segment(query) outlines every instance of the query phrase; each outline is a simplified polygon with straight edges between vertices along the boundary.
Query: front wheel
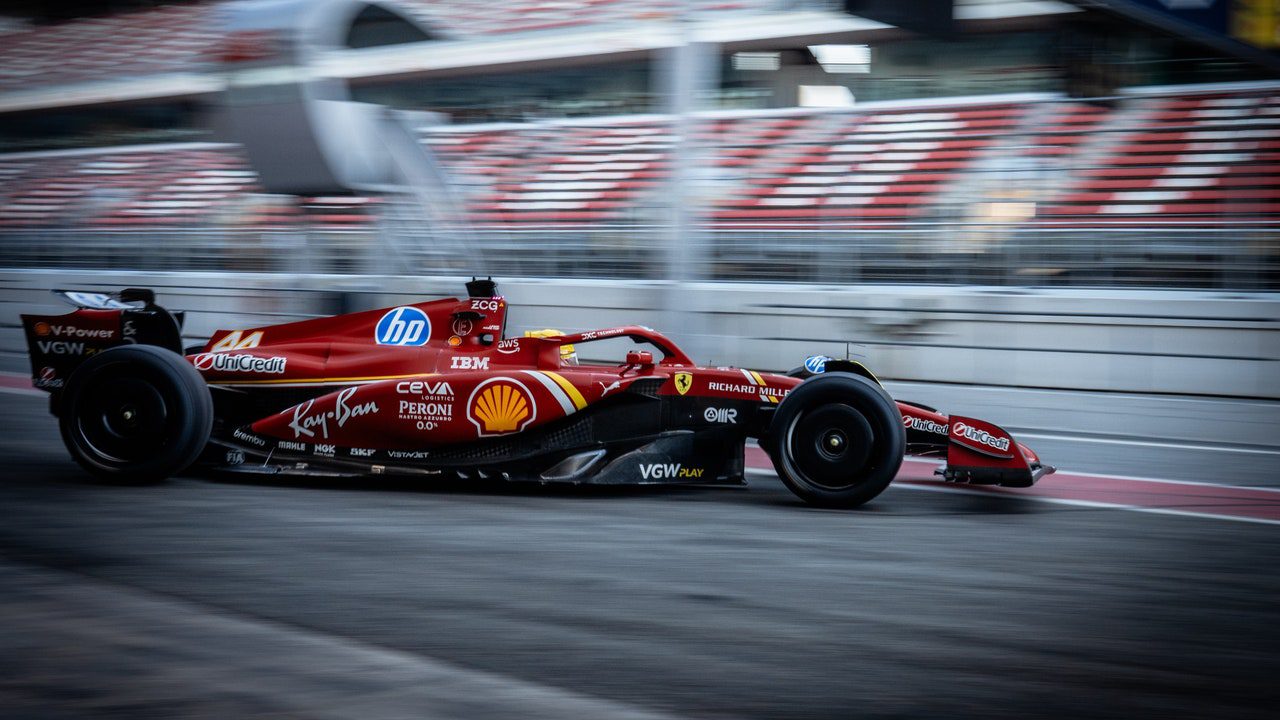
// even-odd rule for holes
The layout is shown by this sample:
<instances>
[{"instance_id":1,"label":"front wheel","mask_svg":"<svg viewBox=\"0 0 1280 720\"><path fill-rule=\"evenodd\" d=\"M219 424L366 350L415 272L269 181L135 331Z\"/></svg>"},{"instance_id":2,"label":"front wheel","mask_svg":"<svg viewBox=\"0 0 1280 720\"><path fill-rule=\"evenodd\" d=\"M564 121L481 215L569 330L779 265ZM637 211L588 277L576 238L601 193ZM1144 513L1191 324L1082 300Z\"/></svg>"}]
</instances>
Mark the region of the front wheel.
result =
<instances>
[{"instance_id":1,"label":"front wheel","mask_svg":"<svg viewBox=\"0 0 1280 720\"><path fill-rule=\"evenodd\" d=\"M212 431L213 407L208 387L194 367L173 351L149 345L124 345L107 349L86 360L73 372L61 397L59 420L62 438L72 457L85 469L103 479L121 482L155 482L183 471L200 455Z\"/></svg>"},{"instance_id":2,"label":"front wheel","mask_svg":"<svg viewBox=\"0 0 1280 720\"><path fill-rule=\"evenodd\" d=\"M809 379L790 392L777 410L764 443L784 484L804 501L817 506L848 508L862 505L880 494L894 478L902 462L905 449L905 432L898 406L879 385L864 377L845 372L830 372Z\"/></svg>"}]
</instances>

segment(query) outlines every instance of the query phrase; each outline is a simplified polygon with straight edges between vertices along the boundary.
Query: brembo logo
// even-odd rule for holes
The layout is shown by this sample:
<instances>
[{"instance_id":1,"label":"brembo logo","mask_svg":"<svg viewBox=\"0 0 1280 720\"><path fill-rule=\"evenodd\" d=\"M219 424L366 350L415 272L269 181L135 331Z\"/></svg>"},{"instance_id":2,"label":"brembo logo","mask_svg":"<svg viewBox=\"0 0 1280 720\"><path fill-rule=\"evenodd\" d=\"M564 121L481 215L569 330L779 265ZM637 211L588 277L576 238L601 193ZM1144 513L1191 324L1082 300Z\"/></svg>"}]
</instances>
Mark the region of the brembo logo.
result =
<instances>
[{"instance_id":1,"label":"brembo logo","mask_svg":"<svg viewBox=\"0 0 1280 720\"><path fill-rule=\"evenodd\" d=\"M958 435L988 447L1008 453L1010 446L1009 438L996 436L985 431L974 428L962 422L956 421L954 425L954 432Z\"/></svg>"},{"instance_id":2,"label":"brembo logo","mask_svg":"<svg viewBox=\"0 0 1280 720\"><path fill-rule=\"evenodd\" d=\"M375 340L377 344L400 346L421 346L426 344L430 338L431 326L428 316L419 308L407 306L392 309L383 315L375 328Z\"/></svg>"},{"instance_id":3,"label":"brembo logo","mask_svg":"<svg viewBox=\"0 0 1280 720\"><path fill-rule=\"evenodd\" d=\"M949 426L945 424L940 424L931 420L904 415L903 418L905 428L916 430L945 435L949 434Z\"/></svg>"},{"instance_id":4,"label":"brembo logo","mask_svg":"<svg viewBox=\"0 0 1280 720\"><path fill-rule=\"evenodd\" d=\"M238 372L272 374L281 374L285 372L287 359L282 357L273 357L265 358L252 355L237 355L221 353L204 353L196 356L193 363L198 371Z\"/></svg>"},{"instance_id":5,"label":"brembo logo","mask_svg":"<svg viewBox=\"0 0 1280 720\"><path fill-rule=\"evenodd\" d=\"M247 432L242 429L238 428L233 432L233 436L237 439L250 444L260 447L265 447L268 443L262 438Z\"/></svg>"}]
</instances>

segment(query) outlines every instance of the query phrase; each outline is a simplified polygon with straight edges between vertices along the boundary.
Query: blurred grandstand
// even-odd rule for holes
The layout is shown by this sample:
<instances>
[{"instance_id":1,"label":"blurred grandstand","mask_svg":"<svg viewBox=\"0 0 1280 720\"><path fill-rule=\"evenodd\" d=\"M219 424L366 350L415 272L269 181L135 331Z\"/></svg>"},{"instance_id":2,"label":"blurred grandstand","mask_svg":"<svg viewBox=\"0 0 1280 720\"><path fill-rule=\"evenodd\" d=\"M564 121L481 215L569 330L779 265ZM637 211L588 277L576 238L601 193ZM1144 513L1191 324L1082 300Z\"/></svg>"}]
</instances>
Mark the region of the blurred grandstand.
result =
<instances>
[{"instance_id":1,"label":"blurred grandstand","mask_svg":"<svg viewBox=\"0 0 1280 720\"><path fill-rule=\"evenodd\" d=\"M485 272L504 275L662 278L669 268L657 240L671 230L673 208L689 213L704 249L690 258L692 278L847 283L875 281L1025 285L1059 284L1276 290L1280 280L1280 87L1275 68L1273 15L1214 34L1126 12L1127 3L978 0L921 3L921 15L946 14L936 27L899 28L882 3L767 0L519 0L507 3L405 0L387 6L413 16L429 33L407 39L373 5L352 17L343 45L318 59L322 71L348 85L354 99L449 117L451 123L421 122L414 131L446 171L467 234L483 254ZM414 197L397 192L267 193L250 155L218 128L217 99L235 79L225 63L234 46L217 2L18 3L0 26L0 241L5 266L335 272L372 271L433 272L442 260ZM715 50L702 87L681 105L670 94L671 49L691 40Z\"/></svg>"}]
</instances>

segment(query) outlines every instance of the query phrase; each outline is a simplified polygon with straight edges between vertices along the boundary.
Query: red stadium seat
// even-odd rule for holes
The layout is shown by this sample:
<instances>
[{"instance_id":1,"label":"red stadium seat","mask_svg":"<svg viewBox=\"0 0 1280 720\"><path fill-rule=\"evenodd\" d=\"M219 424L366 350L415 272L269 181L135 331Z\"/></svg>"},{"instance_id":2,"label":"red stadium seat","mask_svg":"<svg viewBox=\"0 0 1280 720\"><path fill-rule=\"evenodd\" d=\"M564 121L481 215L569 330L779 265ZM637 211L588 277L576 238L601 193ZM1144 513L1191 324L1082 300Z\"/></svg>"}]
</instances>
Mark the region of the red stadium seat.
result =
<instances>
[{"instance_id":1,"label":"red stadium seat","mask_svg":"<svg viewBox=\"0 0 1280 720\"><path fill-rule=\"evenodd\" d=\"M835 221L853 226L898 224L955 217L990 203L1034 201L1039 218L1054 225L1144 221L1212 224L1221 216L1243 221L1280 215L1280 99L1273 91L1172 98L1135 96L1110 109L1072 102L971 104L926 107L878 105L866 110L828 111L779 110L723 114L694 122L691 131L712 162L698 186L715 222L814 224ZM297 223L320 229L358 229L376 221L380 207L373 197L312 198L295 203L260 195L254 175L231 146L180 145L164 149L136 148L0 158L0 227L199 227L225 224L266 229ZM648 116L481 126L445 126L429 129L423 138L449 170L472 220L483 225L651 222L664 203L664 183L671 173L672 127L665 119ZM1032 197L1021 178L1043 177L1048 185Z\"/></svg>"},{"instance_id":2,"label":"red stadium seat","mask_svg":"<svg viewBox=\"0 0 1280 720\"><path fill-rule=\"evenodd\" d=\"M0 90L100 81L128 77L204 70L212 63L223 38L216 18L222 3L213 0L156 7L106 16L87 18L0 34ZM497 3L480 0L402 0L401 4L432 27L439 27L456 36L480 36L556 30L570 27L633 22L642 16L666 18L676 9L674 4L654 14L653 0L515 0ZM768 0L695 0L691 8L696 13L724 15L739 11L770 7Z\"/></svg>"},{"instance_id":3,"label":"red stadium seat","mask_svg":"<svg viewBox=\"0 0 1280 720\"><path fill-rule=\"evenodd\" d=\"M1110 218L1141 216L1161 221L1175 217L1181 220L1202 216L1208 225L1218 216L1268 216L1280 213L1275 161L1280 143L1280 119L1269 112L1277 100L1274 93L1211 94L1187 97L1134 99L1136 122L1120 130L1094 167L1078 172L1075 183L1040 210L1043 217L1074 217L1096 222Z\"/></svg>"}]
</instances>

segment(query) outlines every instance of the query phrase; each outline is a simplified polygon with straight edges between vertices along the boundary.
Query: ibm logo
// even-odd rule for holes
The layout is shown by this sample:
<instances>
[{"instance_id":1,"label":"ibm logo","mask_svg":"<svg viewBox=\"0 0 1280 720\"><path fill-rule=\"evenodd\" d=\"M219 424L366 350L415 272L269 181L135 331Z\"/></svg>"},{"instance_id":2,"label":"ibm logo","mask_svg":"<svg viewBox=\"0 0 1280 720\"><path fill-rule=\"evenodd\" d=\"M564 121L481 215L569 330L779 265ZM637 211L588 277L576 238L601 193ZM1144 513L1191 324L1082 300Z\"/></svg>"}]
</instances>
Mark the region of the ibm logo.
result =
<instances>
[{"instance_id":1,"label":"ibm logo","mask_svg":"<svg viewBox=\"0 0 1280 720\"><path fill-rule=\"evenodd\" d=\"M382 345L409 346L422 346L428 342L431 330L430 321L426 314L417 307L396 307L383 315L376 326L375 335L376 343Z\"/></svg>"}]
</instances>

